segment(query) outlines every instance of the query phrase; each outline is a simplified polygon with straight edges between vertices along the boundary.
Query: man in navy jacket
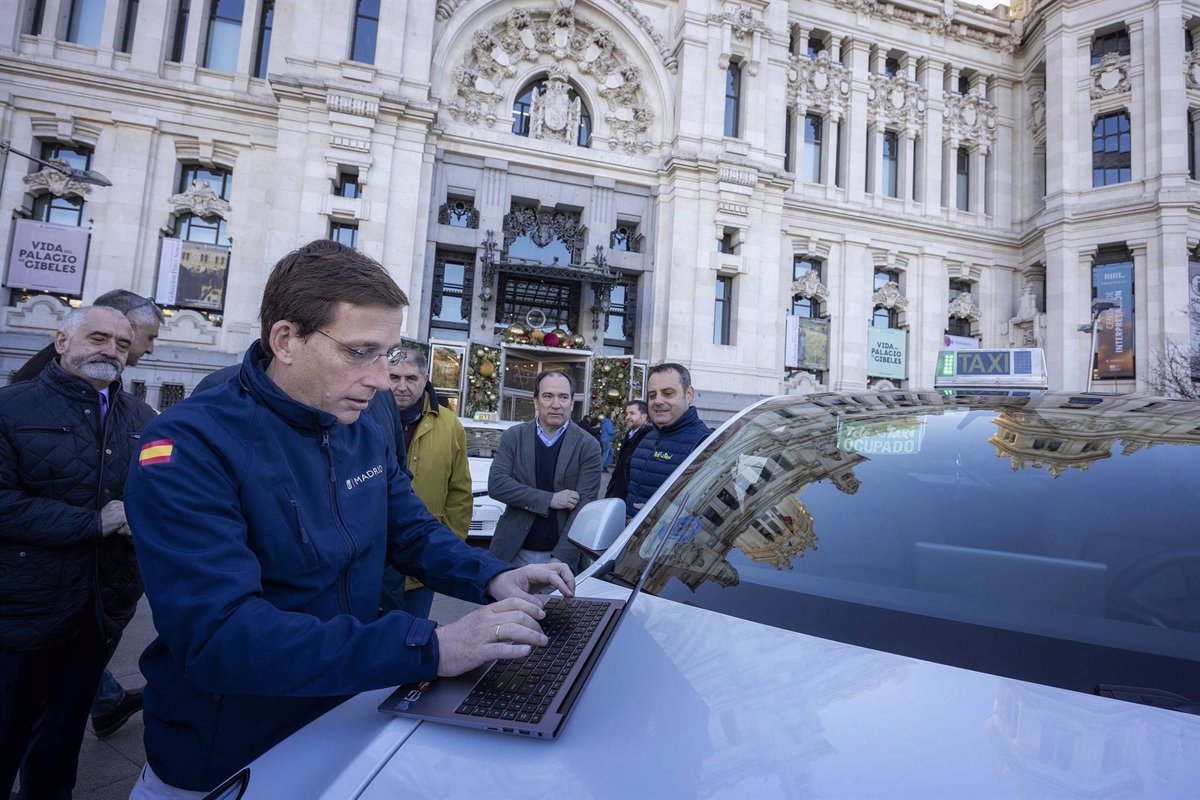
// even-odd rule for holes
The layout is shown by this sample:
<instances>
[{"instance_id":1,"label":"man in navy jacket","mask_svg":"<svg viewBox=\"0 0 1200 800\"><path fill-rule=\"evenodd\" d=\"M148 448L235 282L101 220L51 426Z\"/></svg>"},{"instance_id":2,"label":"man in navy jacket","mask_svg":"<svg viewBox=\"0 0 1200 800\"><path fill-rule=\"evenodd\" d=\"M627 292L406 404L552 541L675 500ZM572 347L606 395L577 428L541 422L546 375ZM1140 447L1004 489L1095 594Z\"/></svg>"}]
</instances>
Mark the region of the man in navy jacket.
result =
<instances>
[{"instance_id":1,"label":"man in navy jacket","mask_svg":"<svg viewBox=\"0 0 1200 800\"><path fill-rule=\"evenodd\" d=\"M396 459L393 442L364 411L375 392L389 390L388 366L404 358L399 344L407 298L378 263L348 247L321 239L282 258L267 281L260 311L262 338L247 350L239 376L170 408L147 428L130 480L127 508L158 635L143 655L146 764L132 797L163 797L175 789L206 791L321 714L357 692L465 672L492 659L521 657L546 640L536 622L544 615L534 592L547 585L571 595L574 580L564 564L532 565L520 569L465 544L428 513ZM377 613L384 561L440 592L488 605L445 627L399 612Z\"/></svg>"},{"instance_id":2,"label":"man in navy jacket","mask_svg":"<svg viewBox=\"0 0 1200 800\"><path fill-rule=\"evenodd\" d=\"M628 486L626 498L627 516L633 517L682 462L710 433L691 404L694 396L689 370L681 364L667 362L653 366L648 370L647 394L651 420L656 427L639 442L630 460Z\"/></svg>"},{"instance_id":3,"label":"man in navy jacket","mask_svg":"<svg viewBox=\"0 0 1200 800\"><path fill-rule=\"evenodd\" d=\"M141 433L154 414L153 409L122 390L119 380L134 334L126 317L112 308L90 307L69 311L55 337L56 356L36 379L0 388L0 797L7 797L19 768L22 798L69 798L76 776L76 766L89 709L113 642L133 616L142 588L123 504L127 473Z\"/></svg>"}]
</instances>

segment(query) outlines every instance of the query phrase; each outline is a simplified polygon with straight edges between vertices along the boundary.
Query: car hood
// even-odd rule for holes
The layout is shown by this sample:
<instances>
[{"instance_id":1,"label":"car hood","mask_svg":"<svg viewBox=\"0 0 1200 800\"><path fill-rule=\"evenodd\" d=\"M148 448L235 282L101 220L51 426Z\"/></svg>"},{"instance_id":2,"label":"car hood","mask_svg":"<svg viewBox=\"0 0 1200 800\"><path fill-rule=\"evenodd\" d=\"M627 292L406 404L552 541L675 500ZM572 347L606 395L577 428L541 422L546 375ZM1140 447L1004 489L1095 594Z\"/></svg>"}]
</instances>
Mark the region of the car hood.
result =
<instances>
[{"instance_id":1,"label":"car hood","mask_svg":"<svg viewBox=\"0 0 1200 800\"><path fill-rule=\"evenodd\" d=\"M253 765L249 798L290 796L290 786L309 796L378 799L403 796L517 798L539 797L913 797L1116 796L1193 797L1200 782L1200 717L1131 704L945 666L794 633L643 594L636 599L557 740L538 740L392 718L375 711L387 690L362 694L309 726ZM625 591L593 579L580 583L580 595L622 596Z\"/></svg>"}]
</instances>

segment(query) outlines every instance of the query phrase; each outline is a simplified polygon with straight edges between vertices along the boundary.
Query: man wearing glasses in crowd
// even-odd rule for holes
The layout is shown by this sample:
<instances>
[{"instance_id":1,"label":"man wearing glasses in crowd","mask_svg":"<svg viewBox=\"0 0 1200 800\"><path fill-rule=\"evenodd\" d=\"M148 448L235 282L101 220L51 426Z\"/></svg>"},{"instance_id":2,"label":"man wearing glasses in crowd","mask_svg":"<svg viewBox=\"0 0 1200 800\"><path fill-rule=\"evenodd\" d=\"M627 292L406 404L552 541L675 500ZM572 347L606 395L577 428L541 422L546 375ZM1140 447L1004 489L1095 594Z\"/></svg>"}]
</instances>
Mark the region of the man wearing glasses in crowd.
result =
<instances>
[{"instance_id":1,"label":"man wearing glasses in crowd","mask_svg":"<svg viewBox=\"0 0 1200 800\"><path fill-rule=\"evenodd\" d=\"M373 395L390 389L388 370L406 357L399 345L407 298L380 264L351 248L320 239L282 258L268 278L260 311L262 337L246 352L239 376L168 409L148 427L130 475L126 506L158 635L144 653L146 765L130 798L197 797L321 714L357 692L465 672L492 659L521 657L547 641L537 623L544 615L535 593L548 586L573 595L574 579L565 564L512 565L465 543L428 513L394 455L394 444L365 411ZM399 611L377 614L384 561L440 592L487 605L444 627Z\"/></svg>"}]
</instances>

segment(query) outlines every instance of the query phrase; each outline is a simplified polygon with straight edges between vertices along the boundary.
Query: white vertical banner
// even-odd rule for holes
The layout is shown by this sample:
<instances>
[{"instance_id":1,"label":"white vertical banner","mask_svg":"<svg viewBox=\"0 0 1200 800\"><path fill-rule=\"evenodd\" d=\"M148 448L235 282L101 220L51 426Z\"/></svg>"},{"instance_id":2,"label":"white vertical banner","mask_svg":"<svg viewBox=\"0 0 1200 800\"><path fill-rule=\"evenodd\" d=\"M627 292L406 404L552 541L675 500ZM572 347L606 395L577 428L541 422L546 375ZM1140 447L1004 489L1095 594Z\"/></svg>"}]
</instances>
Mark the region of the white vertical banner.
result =
<instances>
[{"instance_id":1,"label":"white vertical banner","mask_svg":"<svg viewBox=\"0 0 1200 800\"><path fill-rule=\"evenodd\" d=\"M161 248L159 270L155 299L158 305L173 306L176 302L183 241L176 238L163 238Z\"/></svg>"}]
</instances>

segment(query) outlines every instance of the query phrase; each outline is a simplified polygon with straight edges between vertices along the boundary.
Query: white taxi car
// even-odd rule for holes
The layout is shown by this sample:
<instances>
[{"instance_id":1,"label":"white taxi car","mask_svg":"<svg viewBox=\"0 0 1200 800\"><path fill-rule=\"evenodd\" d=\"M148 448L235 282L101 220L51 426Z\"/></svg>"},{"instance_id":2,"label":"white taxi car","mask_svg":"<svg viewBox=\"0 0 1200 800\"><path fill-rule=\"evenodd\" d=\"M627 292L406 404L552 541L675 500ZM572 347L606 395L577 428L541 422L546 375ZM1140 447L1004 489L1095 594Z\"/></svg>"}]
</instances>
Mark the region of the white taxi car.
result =
<instances>
[{"instance_id":1,"label":"white taxi car","mask_svg":"<svg viewBox=\"0 0 1200 800\"><path fill-rule=\"evenodd\" d=\"M383 800L396 797L560 798L1194 798L1200 795L1200 451L1200 403L1141 397L1057 394L1021 397L896 390L779 398L757 404L728 422L690 457L626 527L619 501L601 500L582 509L570 537L600 554L577 583L580 596L624 596L645 568L655 524L679 507L697 521L690 538L663 550L556 740L540 740L388 716L376 710L388 688L353 697L256 760L219 797Z\"/></svg>"},{"instance_id":2,"label":"white taxi car","mask_svg":"<svg viewBox=\"0 0 1200 800\"><path fill-rule=\"evenodd\" d=\"M499 447L500 438L504 430L518 423L509 421L481 421L469 418L459 418L466 432L468 459L474 497L472 518L467 539L469 543L485 546L489 543L505 505L488 496L488 476L493 456Z\"/></svg>"}]
</instances>

